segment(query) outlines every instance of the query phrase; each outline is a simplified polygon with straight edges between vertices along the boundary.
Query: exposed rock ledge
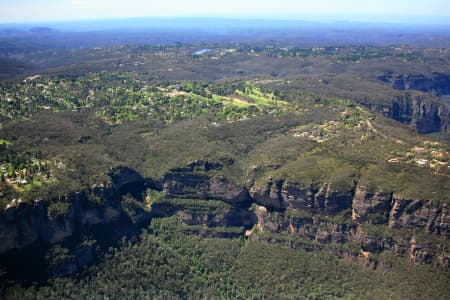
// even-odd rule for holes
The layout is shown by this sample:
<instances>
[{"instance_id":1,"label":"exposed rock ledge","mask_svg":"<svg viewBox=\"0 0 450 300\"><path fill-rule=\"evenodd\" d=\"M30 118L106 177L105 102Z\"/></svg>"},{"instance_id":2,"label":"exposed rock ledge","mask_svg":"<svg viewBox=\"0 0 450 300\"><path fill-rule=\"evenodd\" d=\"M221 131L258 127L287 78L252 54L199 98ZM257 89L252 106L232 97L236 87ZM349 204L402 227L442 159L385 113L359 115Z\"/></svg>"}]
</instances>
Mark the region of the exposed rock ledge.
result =
<instances>
[{"instance_id":1,"label":"exposed rock ledge","mask_svg":"<svg viewBox=\"0 0 450 300\"><path fill-rule=\"evenodd\" d=\"M399 255L410 256L414 262L421 263L436 261L441 265L447 267L449 263L450 251L444 244L420 241L415 232L424 232L445 240L450 237L450 217L447 205L437 205L425 200L405 199L395 194L381 191L370 191L359 185L342 190L328 183L317 186L311 184L270 178L263 185L247 187L234 183L220 174L222 164L196 161L183 168L174 169L158 180L146 179L131 169L124 167L113 170L111 176L113 183L111 187L94 187L90 190L72 194L56 199L11 205L0 213L0 254L21 249L37 241L53 244L62 243L68 239L91 231L93 227L119 223L136 228L147 225L151 218L177 214L185 224L212 227L235 226L249 228L256 224L261 232L284 233L324 244L334 243L341 244L349 243L359 246L359 254L368 257L373 253L389 250ZM151 211L145 210L143 195L148 188L164 192L166 197L175 197L222 201L227 205L204 210L187 210L181 205L168 203L155 204ZM141 205L135 206L132 219L124 209L123 196L131 193ZM408 232L405 236L372 233L366 225L393 229ZM252 211L247 210L252 205L257 208Z\"/></svg>"}]
</instances>

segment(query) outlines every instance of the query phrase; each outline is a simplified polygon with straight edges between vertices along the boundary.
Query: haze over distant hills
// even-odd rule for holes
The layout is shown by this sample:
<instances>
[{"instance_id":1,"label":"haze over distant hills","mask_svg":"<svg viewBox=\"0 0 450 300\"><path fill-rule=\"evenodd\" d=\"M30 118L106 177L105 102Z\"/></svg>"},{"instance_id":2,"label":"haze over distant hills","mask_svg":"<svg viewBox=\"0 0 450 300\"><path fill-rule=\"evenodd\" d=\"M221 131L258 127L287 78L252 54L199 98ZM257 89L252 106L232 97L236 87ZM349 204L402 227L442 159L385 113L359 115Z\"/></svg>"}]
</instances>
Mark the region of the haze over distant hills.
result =
<instances>
[{"instance_id":1,"label":"haze over distant hills","mask_svg":"<svg viewBox=\"0 0 450 300\"><path fill-rule=\"evenodd\" d=\"M300 26L315 27L326 27L331 25L345 28L360 27L364 28L369 27L399 27L421 29L432 27L437 28L445 27L450 28L450 18L437 16L423 16L419 15L415 16L389 15L270 15L238 15L233 16L225 15L220 16L162 17L118 18L60 21L22 22L0 22L0 29L13 27L23 29L29 28L35 26L42 26L55 28L64 31L87 31L121 29L130 29L157 28L165 27L174 28L191 28L202 29L206 25L210 26L208 29L235 27L268 27L272 28L283 27L296 27Z\"/></svg>"},{"instance_id":2,"label":"haze over distant hills","mask_svg":"<svg viewBox=\"0 0 450 300\"><path fill-rule=\"evenodd\" d=\"M305 16L304 19L284 18L248 18L139 18L81 21L34 23L8 24L0 24L0 42L5 46L14 39L13 45L18 47L25 42L29 48L38 45L53 48L78 48L110 45L133 44L169 44L179 42L219 42L230 41L235 42L252 40L281 41L287 44L309 46L363 44L382 46L397 44L409 44L421 46L427 45L431 46L444 47L449 44L450 24L442 18L432 19L425 17L418 17L415 23L405 17L399 17L396 23L392 23L393 17L385 17L375 18L368 16L366 22L360 21L348 21L343 17L309 17Z\"/></svg>"}]
</instances>

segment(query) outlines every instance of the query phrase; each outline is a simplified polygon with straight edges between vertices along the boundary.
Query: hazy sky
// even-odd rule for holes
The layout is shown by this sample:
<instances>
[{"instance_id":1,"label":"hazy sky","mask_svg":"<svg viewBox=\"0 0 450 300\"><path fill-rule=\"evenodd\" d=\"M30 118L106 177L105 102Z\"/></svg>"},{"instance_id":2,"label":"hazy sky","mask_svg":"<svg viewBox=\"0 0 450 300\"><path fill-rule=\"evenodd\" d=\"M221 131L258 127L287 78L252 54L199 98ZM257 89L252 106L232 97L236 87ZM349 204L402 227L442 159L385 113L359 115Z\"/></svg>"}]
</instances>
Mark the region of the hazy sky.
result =
<instances>
[{"instance_id":1,"label":"hazy sky","mask_svg":"<svg viewBox=\"0 0 450 300\"><path fill-rule=\"evenodd\" d=\"M94 19L163 16L262 16L280 16L287 15L291 16L300 15L325 15L329 14L338 15L378 14L411 16L411 21L414 21L412 15L433 16L450 16L450 0L227 0L223 1L213 0L191 0L187 1L173 0L128 0L124 1L106 0L0 0L0 23L19 22L52 21Z\"/></svg>"}]
</instances>

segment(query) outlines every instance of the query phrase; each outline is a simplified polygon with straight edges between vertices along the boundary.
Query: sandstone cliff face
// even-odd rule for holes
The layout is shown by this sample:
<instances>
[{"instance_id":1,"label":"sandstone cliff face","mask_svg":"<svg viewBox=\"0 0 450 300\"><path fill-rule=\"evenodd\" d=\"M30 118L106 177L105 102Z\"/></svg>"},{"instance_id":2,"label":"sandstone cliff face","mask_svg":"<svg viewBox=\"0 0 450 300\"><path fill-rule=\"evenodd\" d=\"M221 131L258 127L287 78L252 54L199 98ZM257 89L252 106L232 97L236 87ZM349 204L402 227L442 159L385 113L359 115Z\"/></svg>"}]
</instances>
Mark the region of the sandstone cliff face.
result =
<instances>
[{"instance_id":1,"label":"sandstone cliff face","mask_svg":"<svg viewBox=\"0 0 450 300\"><path fill-rule=\"evenodd\" d=\"M407 229L422 229L429 233L449 237L450 231L449 224L450 218L449 211L446 204L440 205L434 205L431 201L407 199L393 193L389 193L381 191L367 192L365 187L358 186L353 200L352 217L357 223L384 224L392 228Z\"/></svg>"},{"instance_id":2,"label":"sandstone cliff face","mask_svg":"<svg viewBox=\"0 0 450 300\"><path fill-rule=\"evenodd\" d=\"M328 243L332 242L337 243L342 243L346 241L346 232L351 229L350 226L345 225L321 218L317 218L312 215L295 216L288 213L277 211L270 211L263 206L256 206L255 211L257 219L257 227L261 232L280 233L288 233L303 238L317 241L323 243Z\"/></svg>"},{"instance_id":3,"label":"sandstone cliff face","mask_svg":"<svg viewBox=\"0 0 450 300\"><path fill-rule=\"evenodd\" d=\"M224 177L213 173L209 173L210 171L219 170L224 167L218 163L211 163L203 161L196 161L189 164L187 167L174 169L165 175L161 180L163 191L168 197L188 197L200 199L211 199L220 200L232 204L249 202L250 198L247 189L243 186L235 184Z\"/></svg>"},{"instance_id":4,"label":"sandstone cliff face","mask_svg":"<svg viewBox=\"0 0 450 300\"><path fill-rule=\"evenodd\" d=\"M198 211L188 211L180 209L177 213L183 223L187 225L200 225L208 227L250 227L254 224L255 220L254 215L246 210L237 208L227 208L218 210L206 212Z\"/></svg>"},{"instance_id":5,"label":"sandstone cliff face","mask_svg":"<svg viewBox=\"0 0 450 300\"><path fill-rule=\"evenodd\" d=\"M15 249L22 248L37 241L43 241L52 244L61 243L76 233L88 232L93 226L111 224L115 223L120 219L129 219L130 224L142 224L147 222L154 216L169 216L177 213L186 224L212 226L252 226L254 221L253 215L247 211L251 199L246 188L233 183L224 177L216 174L207 173L222 168L220 164L198 161L190 164L186 167L173 170L164 176L160 181L145 179L133 170L125 167L117 168L111 171L112 186L107 188L97 187L85 192L74 193L57 199L27 203L23 202L12 205L0 213L0 236L2 240L0 247L0 254ZM229 208L225 207L209 211L183 211L184 207L180 205L163 203L155 204L152 211L148 212L138 207L133 209L132 216L127 216L122 203L122 195L131 194L139 201L143 201L143 193L147 187L163 191L167 197L179 197L209 200L219 200L230 204ZM63 204L64 212L53 214L52 203Z\"/></svg>"},{"instance_id":6,"label":"sandstone cliff face","mask_svg":"<svg viewBox=\"0 0 450 300\"><path fill-rule=\"evenodd\" d=\"M357 186L353 198L350 203L352 212L351 221L341 216L348 208L347 200L338 202L345 204L338 210L331 209L327 210L315 203L326 203L326 201L313 201L327 194L323 191L328 189L325 185L313 197L310 192L301 194L312 201L307 207L297 207L292 210L292 206L284 206L280 209L273 206L266 206L254 199L259 204L255 210L258 231L265 233L287 234L291 236L318 242L320 244L350 244L359 247L358 256L369 261L373 255L385 251L393 251L396 255L409 256L415 263L429 263L436 259L437 263L444 267L448 267L448 250L445 240L449 237L450 231L448 226L450 217L448 209L445 205L438 206L426 201L406 199L392 193L380 191L369 192L364 186ZM415 235L421 233L434 235L443 242L434 242L418 241ZM334 191L327 198L336 201L338 192ZM388 231L387 228L394 228L401 231L397 235L395 231ZM267 187L260 189L267 194ZM335 213L341 212L340 216Z\"/></svg>"},{"instance_id":7,"label":"sandstone cliff face","mask_svg":"<svg viewBox=\"0 0 450 300\"><path fill-rule=\"evenodd\" d=\"M259 188L253 188L251 191L251 195L255 202L269 208L286 208L281 192L283 184L283 181L270 179L261 187Z\"/></svg>"},{"instance_id":8,"label":"sandstone cliff face","mask_svg":"<svg viewBox=\"0 0 450 300\"><path fill-rule=\"evenodd\" d=\"M381 81L392 83L393 88L399 90L415 90L425 92L434 92L439 95L446 95L450 94L450 74L437 73L433 73L431 77L427 77L421 74L417 75L407 75L397 74L387 73L389 74L384 74L378 77Z\"/></svg>"},{"instance_id":9,"label":"sandstone cliff face","mask_svg":"<svg viewBox=\"0 0 450 300\"><path fill-rule=\"evenodd\" d=\"M20 203L9 207L0 213L0 231L2 242L0 245L0 254L4 253L12 249L21 248L39 240L53 244L62 242L73 235L77 231L87 231L93 226L99 224L108 224L116 221L122 214L119 201L114 193L109 189L100 188L89 191L105 201L100 205L90 202L86 193L76 193L48 201L36 201L33 203ZM55 202L67 204L68 208L64 215L52 216L50 206Z\"/></svg>"},{"instance_id":10,"label":"sandstone cliff face","mask_svg":"<svg viewBox=\"0 0 450 300\"><path fill-rule=\"evenodd\" d=\"M415 127L419 133L444 132L450 132L448 120L450 115L450 109L446 106L440 103L433 102L429 102L418 96L413 98L412 105L413 112L411 125Z\"/></svg>"},{"instance_id":11,"label":"sandstone cliff face","mask_svg":"<svg viewBox=\"0 0 450 300\"><path fill-rule=\"evenodd\" d=\"M2 212L0 218L0 240L2 241L0 244L0 254L12 249L21 248L37 240L39 236L41 224L43 224L45 219L45 208L38 201L33 204L23 203L10 207L9 207Z\"/></svg>"},{"instance_id":12,"label":"sandstone cliff face","mask_svg":"<svg viewBox=\"0 0 450 300\"><path fill-rule=\"evenodd\" d=\"M448 133L450 129L448 120L450 115L450 110L448 106L441 102L434 96L428 96L424 94L416 94L406 93L397 97L389 104L375 105L362 100L360 103L370 108L377 110L387 116L403 123L409 124L416 128L419 133L444 132ZM443 95L450 95L450 74L434 73L430 78L423 75L405 75L388 73L379 76L378 79L384 82L391 83L393 88L397 90L408 91L417 91L436 94L439 97Z\"/></svg>"},{"instance_id":13,"label":"sandstone cliff face","mask_svg":"<svg viewBox=\"0 0 450 300\"><path fill-rule=\"evenodd\" d=\"M283 200L284 207L289 208L295 208L309 210L317 205L315 197L317 190L312 184L302 184L302 183L286 181L287 182L283 182L281 193L281 196Z\"/></svg>"},{"instance_id":14,"label":"sandstone cliff face","mask_svg":"<svg viewBox=\"0 0 450 300\"><path fill-rule=\"evenodd\" d=\"M386 251L391 251L399 256L408 256L416 263L431 263L436 257L436 263L444 268L448 268L448 250L444 244L425 242L417 242L413 234L404 237L385 235L368 231L362 224L341 224L325 218L302 218L287 216L282 213L270 211L258 206L256 215L258 219L258 230L263 233L288 234L295 238L300 238L320 243L315 245L305 245L312 250L330 247L331 251L336 251L335 244L347 244L354 245L359 251L352 251L351 255L356 258L360 257L367 262L374 262L370 260L373 255ZM349 254L345 253L337 252L338 255ZM302 243L299 247L306 247ZM277 240L274 236L273 240Z\"/></svg>"},{"instance_id":15,"label":"sandstone cliff face","mask_svg":"<svg viewBox=\"0 0 450 300\"><path fill-rule=\"evenodd\" d=\"M379 112L387 117L412 126L420 133L444 132L449 133L450 127L449 125L450 109L446 104L440 102L432 96L428 96L424 94L405 93L397 96L389 103L375 104L365 100L359 100L358 102L362 105Z\"/></svg>"},{"instance_id":16,"label":"sandstone cliff face","mask_svg":"<svg viewBox=\"0 0 450 300\"><path fill-rule=\"evenodd\" d=\"M352 203L353 193L352 189L342 191L336 188L331 184L324 184L316 188L311 184L298 183L280 180L275 180L271 178L261 187L254 187L250 190L250 194L254 202L260 205L276 209L295 208L330 214L336 214L351 207Z\"/></svg>"},{"instance_id":17,"label":"sandstone cliff face","mask_svg":"<svg viewBox=\"0 0 450 300\"><path fill-rule=\"evenodd\" d=\"M386 223L390 209L392 200L392 193L388 193L380 191L374 192L369 192L363 187L357 187L353 201L352 210L352 218L359 223L366 222L370 220L373 223Z\"/></svg>"},{"instance_id":18,"label":"sandstone cliff face","mask_svg":"<svg viewBox=\"0 0 450 300\"><path fill-rule=\"evenodd\" d=\"M45 274L55 277L67 276L94 262L95 256L91 247L76 244L85 235L90 235L96 227L112 231L107 234L112 243L128 232L133 232L143 226L147 226L153 217L165 217L177 215L183 224L208 228L221 227L232 227L236 230L222 231L191 229L205 236L230 237L243 236L245 228L251 228L256 221L254 214L248 211L250 199L246 188L232 183L223 176L208 172L219 169L223 165L197 161L184 168L173 170L160 180L145 179L132 169L125 167L114 168L110 173L112 185L108 187L94 187L87 191L79 192L54 199L39 200L32 203L13 203L0 213L0 258L14 251L23 249L29 245L43 244L52 249L52 245L66 244L70 239L70 244L76 243L67 254L46 266ZM182 198L177 202L163 202L152 205L151 210L144 208L145 192L148 188L165 192L165 197L191 197L200 201L218 200L226 202L222 205L210 206L205 204L198 207L185 205ZM105 239L103 235L94 238ZM101 235L105 232L100 230Z\"/></svg>"},{"instance_id":19,"label":"sandstone cliff face","mask_svg":"<svg viewBox=\"0 0 450 300\"><path fill-rule=\"evenodd\" d=\"M440 207L435 207L432 203L428 203L422 200L403 199L394 195L392 199L392 208L389 215L389 226L393 228L400 228L413 229L417 228L422 229L429 233L450 237L450 216L448 208L445 204Z\"/></svg>"},{"instance_id":20,"label":"sandstone cliff face","mask_svg":"<svg viewBox=\"0 0 450 300\"><path fill-rule=\"evenodd\" d=\"M371 191L360 185L343 189L326 182L316 187L312 184L271 178L259 186L246 187L232 182L220 174L222 164L196 161L183 168L174 169L158 180L145 179L129 168L116 169L111 172L112 187L94 187L90 190L65 196L58 199L11 205L0 213L0 255L15 249L21 249L37 241L53 244L59 244L88 232L96 226L100 226L120 223L126 227L137 227L145 225L154 217L165 217L176 215L191 230L206 236L234 237L245 233L238 230L216 234L214 230L202 230L198 228L219 228L228 227L249 229L256 225L257 231L248 236L258 236L258 232L286 235L311 241L312 244L299 243L301 247L308 247L312 250L329 245L354 245L352 249L338 255L356 257L363 260L370 260L372 255L388 250L398 255L408 256L416 263L438 262L442 267L448 267L450 259L448 243L441 243L439 239L450 239L450 215L447 205L436 205L428 201L419 199L406 199L394 193L379 191ZM68 261L54 266L51 272L57 276L63 276L74 272L80 267L93 262L92 248L77 247L71 256L67 256ZM149 188L161 191L169 200L152 204L151 211L144 208L145 191ZM135 195L135 201L141 201L130 214L125 194ZM198 206L184 202L186 198L199 199L203 204ZM420 232L437 237L437 242L420 238ZM64 211L58 211L52 207L54 203L63 203ZM272 237L272 242L277 242L277 238ZM401 234L392 234L392 230ZM176 201L170 201L174 196Z\"/></svg>"},{"instance_id":21,"label":"sandstone cliff face","mask_svg":"<svg viewBox=\"0 0 450 300\"><path fill-rule=\"evenodd\" d=\"M319 190L315 197L315 203L317 208L322 212L326 214L336 214L348 209L351 208L352 204L353 193L354 193L353 189L348 189L342 190L333 186L332 184L324 184Z\"/></svg>"}]
</instances>

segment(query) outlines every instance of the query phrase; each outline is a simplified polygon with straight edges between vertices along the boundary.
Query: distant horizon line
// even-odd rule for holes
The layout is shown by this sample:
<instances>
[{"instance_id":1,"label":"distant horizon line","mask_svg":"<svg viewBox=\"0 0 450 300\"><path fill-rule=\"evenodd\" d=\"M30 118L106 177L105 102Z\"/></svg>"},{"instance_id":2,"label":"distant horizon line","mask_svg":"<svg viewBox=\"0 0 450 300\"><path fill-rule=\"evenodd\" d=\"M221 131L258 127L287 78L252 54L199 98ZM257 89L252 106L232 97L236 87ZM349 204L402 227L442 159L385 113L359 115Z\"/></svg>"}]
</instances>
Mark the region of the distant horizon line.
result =
<instances>
[{"instance_id":1,"label":"distant horizon line","mask_svg":"<svg viewBox=\"0 0 450 300\"><path fill-rule=\"evenodd\" d=\"M222 20L263 21L267 20L274 21L299 21L322 23L334 23L338 22L359 23L374 24L372 23L389 24L446 25L450 25L450 15L438 15L416 14L412 15L400 14L330 14L323 13L319 14L287 14L267 15L263 14L257 15L248 14L236 15L170 15L162 16L158 15L152 16L138 16L122 17L66 19L23 21L0 21L0 26L13 25L23 25L62 24L96 22L105 22L121 20L171 20L175 19L182 20Z\"/></svg>"}]
</instances>

